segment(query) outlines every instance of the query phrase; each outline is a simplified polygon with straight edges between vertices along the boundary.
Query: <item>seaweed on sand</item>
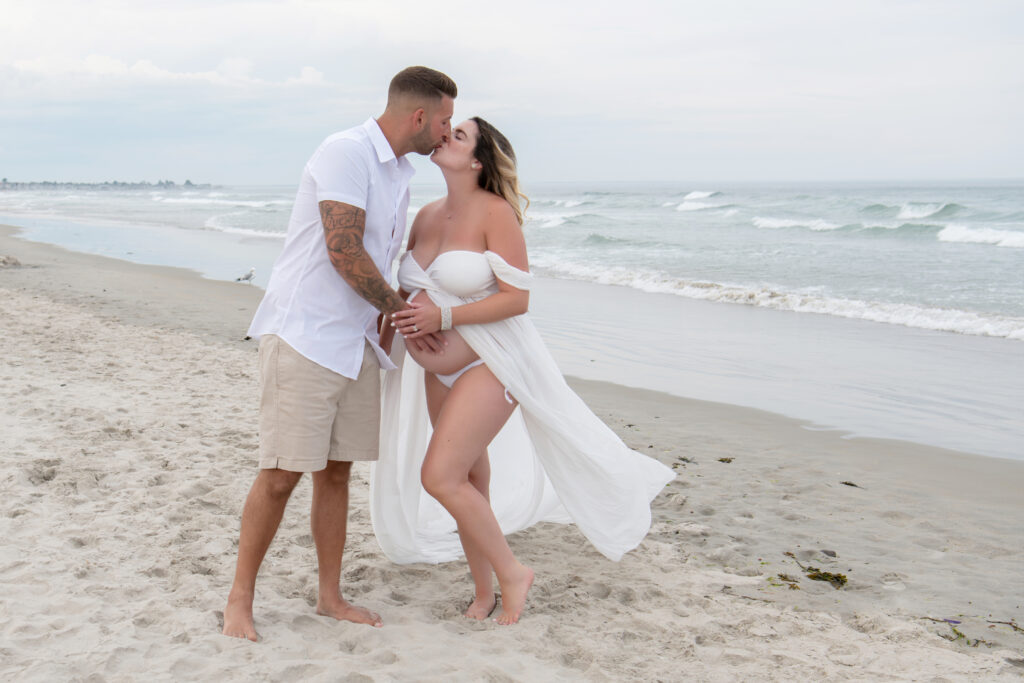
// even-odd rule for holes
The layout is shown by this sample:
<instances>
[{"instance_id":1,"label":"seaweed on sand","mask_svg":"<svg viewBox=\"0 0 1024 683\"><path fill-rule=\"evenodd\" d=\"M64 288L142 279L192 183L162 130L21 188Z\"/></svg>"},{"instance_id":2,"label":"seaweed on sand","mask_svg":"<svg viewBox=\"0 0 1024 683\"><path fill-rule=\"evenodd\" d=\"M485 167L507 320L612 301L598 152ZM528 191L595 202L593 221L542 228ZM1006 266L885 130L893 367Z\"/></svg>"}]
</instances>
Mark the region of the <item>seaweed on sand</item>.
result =
<instances>
[{"instance_id":1,"label":"seaweed on sand","mask_svg":"<svg viewBox=\"0 0 1024 683\"><path fill-rule=\"evenodd\" d=\"M807 577L813 580L824 581L830 583L837 590L843 587L848 581L846 575L839 573L834 573L821 570L815 567L802 565L792 552L787 551L783 554L794 560L799 567L803 570Z\"/></svg>"}]
</instances>

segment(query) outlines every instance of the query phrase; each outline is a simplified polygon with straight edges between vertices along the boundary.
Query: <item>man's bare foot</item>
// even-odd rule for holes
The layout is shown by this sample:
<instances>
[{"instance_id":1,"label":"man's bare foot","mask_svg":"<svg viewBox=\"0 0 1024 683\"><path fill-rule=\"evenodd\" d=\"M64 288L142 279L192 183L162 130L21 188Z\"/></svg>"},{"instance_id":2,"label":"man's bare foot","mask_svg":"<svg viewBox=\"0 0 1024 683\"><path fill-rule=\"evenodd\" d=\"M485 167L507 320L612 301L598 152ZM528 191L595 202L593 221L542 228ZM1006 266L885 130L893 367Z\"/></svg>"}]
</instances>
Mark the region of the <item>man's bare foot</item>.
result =
<instances>
[{"instance_id":1,"label":"man's bare foot","mask_svg":"<svg viewBox=\"0 0 1024 683\"><path fill-rule=\"evenodd\" d=\"M464 617L482 621L489 617L496 607L497 599L495 594L491 593L488 597L476 597L464 613Z\"/></svg>"},{"instance_id":2,"label":"man's bare foot","mask_svg":"<svg viewBox=\"0 0 1024 683\"><path fill-rule=\"evenodd\" d=\"M500 582L502 598L502 610L494 620L501 625L509 625L517 623L525 606L527 594L534 580L534 572L529 568L522 565L522 569L517 577L507 583Z\"/></svg>"},{"instance_id":3,"label":"man's bare foot","mask_svg":"<svg viewBox=\"0 0 1024 683\"><path fill-rule=\"evenodd\" d=\"M258 641L259 637L254 627L252 607L253 595L240 595L230 594L224 612L224 625L222 634L227 636L248 639L254 642Z\"/></svg>"},{"instance_id":4,"label":"man's bare foot","mask_svg":"<svg viewBox=\"0 0 1024 683\"><path fill-rule=\"evenodd\" d=\"M367 609L350 604L339 596L336 601L328 601L321 598L318 602L316 610L317 614L355 623L365 624L380 628L383 624L379 615Z\"/></svg>"}]
</instances>

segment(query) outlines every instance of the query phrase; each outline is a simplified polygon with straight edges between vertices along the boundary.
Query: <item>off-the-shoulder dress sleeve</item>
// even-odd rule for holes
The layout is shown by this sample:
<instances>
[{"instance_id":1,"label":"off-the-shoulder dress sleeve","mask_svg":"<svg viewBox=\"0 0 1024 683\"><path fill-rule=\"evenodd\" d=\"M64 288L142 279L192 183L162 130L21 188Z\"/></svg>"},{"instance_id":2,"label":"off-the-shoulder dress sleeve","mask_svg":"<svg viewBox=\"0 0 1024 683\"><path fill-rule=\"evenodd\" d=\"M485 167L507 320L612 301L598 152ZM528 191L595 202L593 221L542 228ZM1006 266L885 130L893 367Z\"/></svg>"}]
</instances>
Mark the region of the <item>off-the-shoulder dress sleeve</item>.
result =
<instances>
[{"instance_id":1,"label":"off-the-shoulder dress sleeve","mask_svg":"<svg viewBox=\"0 0 1024 683\"><path fill-rule=\"evenodd\" d=\"M529 290L531 286L533 277L532 273L521 270L509 264L499 255L492 251L485 251L484 254L487 259L490 266L496 277L506 283L518 289L525 290Z\"/></svg>"}]
</instances>

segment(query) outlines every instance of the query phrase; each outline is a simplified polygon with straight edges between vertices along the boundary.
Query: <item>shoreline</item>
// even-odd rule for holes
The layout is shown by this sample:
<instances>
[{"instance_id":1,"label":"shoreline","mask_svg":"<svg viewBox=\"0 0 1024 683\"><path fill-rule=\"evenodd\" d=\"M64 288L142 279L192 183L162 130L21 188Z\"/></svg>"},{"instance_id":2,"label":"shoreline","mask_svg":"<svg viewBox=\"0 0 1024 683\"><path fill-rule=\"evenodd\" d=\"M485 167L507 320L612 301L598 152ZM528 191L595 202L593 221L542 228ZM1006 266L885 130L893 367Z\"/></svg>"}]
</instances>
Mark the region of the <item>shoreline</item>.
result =
<instances>
[{"instance_id":1,"label":"shoreline","mask_svg":"<svg viewBox=\"0 0 1024 683\"><path fill-rule=\"evenodd\" d=\"M511 536L510 544L539 573L522 625L507 629L461 621L459 607L470 591L463 563L396 566L384 559L372 535L367 505L368 467L356 467L343 581L347 597L382 612L385 629L368 629L315 616L315 560L308 528L309 482L300 483L257 587L256 620L265 641L256 645L220 637L218 622L233 568L240 509L256 467L256 346L242 338L262 289L206 279L186 269L146 266L19 240L0 228L0 254L18 257L21 267L0 268L5 356L0 361L0 452L10 467L0 483L0 579L9 598L0 627L5 643L0 675L25 680L102 676L132 678L157 671L188 678L334 680L339 668L377 680L502 678L517 680L723 679L914 680L936 677L1018 681L1024 669L1024 612L1020 568L1024 562L1024 462L973 455L905 442L852 437L763 411L583 379L569 383L629 446L673 466L679 476L654 500L652 530L645 541L619 563L604 561L571 526L542 524ZM806 577L801 565L848 576L842 589Z\"/></svg>"}]
</instances>

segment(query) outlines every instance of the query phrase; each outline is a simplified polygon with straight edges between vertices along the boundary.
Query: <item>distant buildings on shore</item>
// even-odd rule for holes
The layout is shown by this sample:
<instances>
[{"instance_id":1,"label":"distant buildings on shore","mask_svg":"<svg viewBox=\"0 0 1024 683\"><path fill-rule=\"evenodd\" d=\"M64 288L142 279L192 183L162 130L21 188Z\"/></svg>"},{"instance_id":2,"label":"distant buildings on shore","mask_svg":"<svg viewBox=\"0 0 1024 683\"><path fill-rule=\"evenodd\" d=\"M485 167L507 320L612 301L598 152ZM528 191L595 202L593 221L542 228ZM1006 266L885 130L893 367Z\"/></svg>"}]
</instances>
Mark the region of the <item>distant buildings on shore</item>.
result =
<instances>
[{"instance_id":1,"label":"distant buildings on shore","mask_svg":"<svg viewBox=\"0 0 1024 683\"><path fill-rule=\"evenodd\" d=\"M109 181L97 183L87 183L48 181L10 182L6 177L0 180L0 190L79 189L110 190L120 190L151 189L157 188L164 189L208 189L213 186L209 184L195 184L188 180L179 185L170 180L159 181L154 184L146 181L136 182Z\"/></svg>"}]
</instances>

